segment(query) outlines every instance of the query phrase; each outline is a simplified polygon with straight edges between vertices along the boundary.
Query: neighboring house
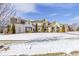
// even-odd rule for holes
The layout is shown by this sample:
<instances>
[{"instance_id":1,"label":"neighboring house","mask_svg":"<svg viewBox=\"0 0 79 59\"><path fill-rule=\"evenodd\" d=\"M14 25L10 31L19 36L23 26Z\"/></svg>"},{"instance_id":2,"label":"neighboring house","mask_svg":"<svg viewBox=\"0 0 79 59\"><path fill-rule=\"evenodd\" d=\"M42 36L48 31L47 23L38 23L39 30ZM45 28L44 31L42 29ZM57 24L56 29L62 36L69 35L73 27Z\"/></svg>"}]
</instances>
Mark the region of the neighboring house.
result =
<instances>
[{"instance_id":1,"label":"neighboring house","mask_svg":"<svg viewBox=\"0 0 79 59\"><path fill-rule=\"evenodd\" d=\"M53 32L59 32L60 30L60 24L55 21L50 24L51 26L52 33Z\"/></svg>"},{"instance_id":2,"label":"neighboring house","mask_svg":"<svg viewBox=\"0 0 79 59\"><path fill-rule=\"evenodd\" d=\"M69 31L68 24L64 24L65 28L65 32L68 32Z\"/></svg>"},{"instance_id":3,"label":"neighboring house","mask_svg":"<svg viewBox=\"0 0 79 59\"><path fill-rule=\"evenodd\" d=\"M3 31L3 33L8 34L18 33L22 33L35 32L67 32L71 30L72 29L77 30L73 27L75 26L71 26L67 24L61 24L55 21L51 22L51 23L46 20L47 19L39 20L26 20L22 19L19 17L20 18L15 17L11 17L9 21L9 24L3 27L2 27L0 31ZM14 30L13 28L14 26Z\"/></svg>"},{"instance_id":4,"label":"neighboring house","mask_svg":"<svg viewBox=\"0 0 79 59\"><path fill-rule=\"evenodd\" d=\"M2 30L1 29L1 24L0 27L0 34Z\"/></svg>"},{"instance_id":5,"label":"neighboring house","mask_svg":"<svg viewBox=\"0 0 79 59\"><path fill-rule=\"evenodd\" d=\"M48 25L49 31L47 32L62 32L62 30L65 30L63 31L68 32L68 24L62 24L58 23L55 21L51 23L50 23L49 27ZM64 29L62 28L64 25Z\"/></svg>"},{"instance_id":6,"label":"neighboring house","mask_svg":"<svg viewBox=\"0 0 79 59\"><path fill-rule=\"evenodd\" d=\"M50 24L48 27L48 32L52 32L52 26Z\"/></svg>"},{"instance_id":7,"label":"neighboring house","mask_svg":"<svg viewBox=\"0 0 79 59\"><path fill-rule=\"evenodd\" d=\"M20 24L15 24L15 27L16 33L24 33L29 32L33 32L33 26L32 25Z\"/></svg>"},{"instance_id":8,"label":"neighboring house","mask_svg":"<svg viewBox=\"0 0 79 59\"><path fill-rule=\"evenodd\" d=\"M72 23L74 24L70 25L70 27L73 31L77 31L77 30L79 27L79 23Z\"/></svg>"},{"instance_id":9,"label":"neighboring house","mask_svg":"<svg viewBox=\"0 0 79 59\"><path fill-rule=\"evenodd\" d=\"M38 30L38 32L42 32L42 28L43 22L39 21L37 24Z\"/></svg>"},{"instance_id":10,"label":"neighboring house","mask_svg":"<svg viewBox=\"0 0 79 59\"><path fill-rule=\"evenodd\" d=\"M33 32L33 26L31 25L25 25L25 30L26 34L28 32Z\"/></svg>"},{"instance_id":11,"label":"neighboring house","mask_svg":"<svg viewBox=\"0 0 79 59\"><path fill-rule=\"evenodd\" d=\"M8 34L8 28L6 26L3 31L3 34Z\"/></svg>"},{"instance_id":12,"label":"neighboring house","mask_svg":"<svg viewBox=\"0 0 79 59\"><path fill-rule=\"evenodd\" d=\"M11 17L9 21L10 24L16 24L17 22L17 18L13 17Z\"/></svg>"},{"instance_id":13,"label":"neighboring house","mask_svg":"<svg viewBox=\"0 0 79 59\"><path fill-rule=\"evenodd\" d=\"M48 22L45 18L44 20L37 20L31 21L31 22L34 27L34 31L36 31L36 25L37 23L38 31L38 32L42 32L44 26L44 32L47 32Z\"/></svg>"},{"instance_id":14,"label":"neighboring house","mask_svg":"<svg viewBox=\"0 0 79 59\"><path fill-rule=\"evenodd\" d=\"M18 33L24 33L29 32L33 32L33 27L30 21L31 20L26 20L19 18L21 17L17 18L14 18L14 17L10 19L10 23L13 24L15 24L15 32Z\"/></svg>"},{"instance_id":15,"label":"neighboring house","mask_svg":"<svg viewBox=\"0 0 79 59\"><path fill-rule=\"evenodd\" d=\"M7 26L2 26L1 28L1 32L5 34L7 34L7 30L8 30Z\"/></svg>"}]
</instances>

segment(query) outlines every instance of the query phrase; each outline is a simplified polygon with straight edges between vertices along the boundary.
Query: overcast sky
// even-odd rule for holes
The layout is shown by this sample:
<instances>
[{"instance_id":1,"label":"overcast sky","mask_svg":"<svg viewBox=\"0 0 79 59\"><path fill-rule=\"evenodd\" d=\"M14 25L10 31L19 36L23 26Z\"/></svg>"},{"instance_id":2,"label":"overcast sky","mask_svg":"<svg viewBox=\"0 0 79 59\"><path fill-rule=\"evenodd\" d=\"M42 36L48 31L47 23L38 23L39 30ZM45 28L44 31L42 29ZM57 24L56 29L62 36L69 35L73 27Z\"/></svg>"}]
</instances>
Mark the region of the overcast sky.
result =
<instances>
[{"instance_id":1,"label":"overcast sky","mask_svg":"<svg viewBox=\"0 0 79 59\"><path fill-rule=\"evenodd\" d=\"M16 16L17 16L27 19L33 19L37 20L40 19L44 19L45 18L49 20L47 21L56 21L62 23L74 23L79 22L79 4L75 3L77 4L67 4L69 3L65 4L59 3L61 4L55 3L50 4L52 3L47 4L49 3L38 4L40 3L35 4L37 3L30 4L32 3L25 3L27 4L21 3L23 4L19 3L16 3L18 4L12 4L15 5L16 12Z\"/></svg>"}]
</instances>

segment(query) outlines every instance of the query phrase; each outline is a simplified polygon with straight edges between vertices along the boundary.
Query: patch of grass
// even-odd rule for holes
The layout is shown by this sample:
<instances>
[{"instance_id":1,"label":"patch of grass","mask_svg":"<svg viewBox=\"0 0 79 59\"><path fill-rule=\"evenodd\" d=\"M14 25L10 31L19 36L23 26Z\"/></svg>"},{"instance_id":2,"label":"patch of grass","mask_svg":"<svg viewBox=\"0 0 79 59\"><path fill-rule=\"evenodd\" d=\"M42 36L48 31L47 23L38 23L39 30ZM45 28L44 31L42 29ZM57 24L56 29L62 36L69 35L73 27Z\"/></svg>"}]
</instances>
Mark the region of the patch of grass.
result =
<instances>
[{"instance_id":1,"label":"patch of grass","mask_svg":"<svg viewBox=\"0 0 79 59\"><path fill-rule=\"evenodd\" d=\"M74 51L70 52L71 55L74 56L79 56L79 51Z\"/></svg>"},{"instance_id":2,"label":"patch of grass","mask_svg":"<svg viewBox=\"0 0 79 59\"><path fill-rule=\"evenodd\" d=\"M18 56L28 56L30 55L21 54Z\"/></svg>"},{"instance_id":3,"label":"patch of grass","mask_svg":"<svg viewBox=\"0 0 79 59\"><path fill-rule=\"evenodd\" d=\"M24 40L0 40L0 44L4 44L5 45L15 43L17 44L27 42Z\"/></svg>"},{"instance_id":4,"label":"patch of grass","mask_svg":"<svg viewBox=\"0 0 79 59\"><path fill-rule=\"evenodd\" d=\"M56 53L50 53L44 54L32 55L33 56L69 56L65 53L63 52L60 52Z\"/></svg>"}]
</instances>

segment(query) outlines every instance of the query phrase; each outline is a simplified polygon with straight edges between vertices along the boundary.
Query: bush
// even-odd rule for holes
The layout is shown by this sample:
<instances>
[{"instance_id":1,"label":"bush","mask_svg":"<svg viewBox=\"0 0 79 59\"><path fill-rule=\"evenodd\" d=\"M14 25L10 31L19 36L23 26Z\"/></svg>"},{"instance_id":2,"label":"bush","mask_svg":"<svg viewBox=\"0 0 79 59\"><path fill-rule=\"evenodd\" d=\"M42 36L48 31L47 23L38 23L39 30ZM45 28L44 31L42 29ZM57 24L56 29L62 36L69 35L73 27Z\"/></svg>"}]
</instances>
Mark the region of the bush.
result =
<instances>
[{"instance_id":1,"label":"bush","mask_svg":"<svg viewBox=\"0 0 79 59\"><path fill-rule=\"evenodd\" d=\"M65 26L63 24L62 28L62 32L65 32Z\"/></svg>"},{"instance_id":2,"label":"bush","mask_svg":"<svg viewBox=\"0 0 79 59\"><path fill-rule=\"evenodd\" d=\"M77 31L79 31L79 27L78 26Z\"/></svg>"},{"instance_id":3,"label":"bush","mask_svg":"<svg viewBox=\"0 0 79 59\"><path fill-rule=\"evenodd\" d=\"M42 26L42 30L40 31L44 32L44 23Z\"/></svg>"},{"instance_id":4,"label":"bush","mask_svg":"<svg viewBox=\"0 0 79 59\"><path fill-rule=\"evenodd\" d=\"M13 34L16 33L15 30L15 26L16 25L12 24L12 32Z\"/></svg>"},{"instance_id":5,"label":"bush","mask_svg":"<svg viewBox=\"0 0 79 59\"><path fill-rule=\"evenodd\" d=\"M38 25L36 23L36 32L38 32Z\"/></svg>"}]
</instances>

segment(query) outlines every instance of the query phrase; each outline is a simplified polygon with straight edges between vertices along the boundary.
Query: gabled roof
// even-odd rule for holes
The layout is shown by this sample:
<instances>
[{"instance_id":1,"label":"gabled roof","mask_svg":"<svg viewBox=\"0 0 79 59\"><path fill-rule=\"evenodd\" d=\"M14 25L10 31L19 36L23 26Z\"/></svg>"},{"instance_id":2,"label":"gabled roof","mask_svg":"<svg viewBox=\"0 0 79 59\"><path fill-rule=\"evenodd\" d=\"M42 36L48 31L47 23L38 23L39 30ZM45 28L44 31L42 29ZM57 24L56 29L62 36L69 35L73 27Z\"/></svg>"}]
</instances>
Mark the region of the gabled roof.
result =
<instances>
[{"instance_id":1,"label":"gabled roof","mask_svg":"<svg viewBox=\"0 0 79 59\"><path fill-rule=\"evenodd\" d=\"M54 21L54 23L53 21L50 25L54 27L56 26L60 27L60 23Z\"/></svg>"},{"instance_id":2,"label":"gabled roof","mask_svg":"<svg viewBox=\"0 0 79 59\"><path fill-rule=\"evenodd\" d=\"M29 24L27 25L23 25L26 27L33 27L33 26Z\"/></svg>"}]
</instances>

